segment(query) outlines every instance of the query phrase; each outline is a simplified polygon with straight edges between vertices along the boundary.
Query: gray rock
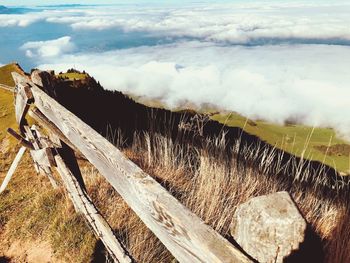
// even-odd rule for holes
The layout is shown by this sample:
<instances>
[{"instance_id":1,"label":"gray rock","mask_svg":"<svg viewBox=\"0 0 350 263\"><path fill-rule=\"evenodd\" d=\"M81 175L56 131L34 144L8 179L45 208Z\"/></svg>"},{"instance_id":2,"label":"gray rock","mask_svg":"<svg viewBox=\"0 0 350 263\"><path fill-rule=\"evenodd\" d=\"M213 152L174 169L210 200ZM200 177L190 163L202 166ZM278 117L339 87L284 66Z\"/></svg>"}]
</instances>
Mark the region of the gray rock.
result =
<instances>
[{"instance_id":1,"label":"gray rock","mask_svg":"<svg viewBox=\"0 0 350 263\"><path fill-rule=\"evenodd\" d=\"M291 254L292 251L298 249L300 244L304 241L305 233L307 227L307 223L301 214L290 196L287 192L280 192L254 198L245 203L240 205L235 212L234 219L231 226L231 234L244 251L261 263L274 262L283 262L284 258Z\"/></svg>"}]
</instances>

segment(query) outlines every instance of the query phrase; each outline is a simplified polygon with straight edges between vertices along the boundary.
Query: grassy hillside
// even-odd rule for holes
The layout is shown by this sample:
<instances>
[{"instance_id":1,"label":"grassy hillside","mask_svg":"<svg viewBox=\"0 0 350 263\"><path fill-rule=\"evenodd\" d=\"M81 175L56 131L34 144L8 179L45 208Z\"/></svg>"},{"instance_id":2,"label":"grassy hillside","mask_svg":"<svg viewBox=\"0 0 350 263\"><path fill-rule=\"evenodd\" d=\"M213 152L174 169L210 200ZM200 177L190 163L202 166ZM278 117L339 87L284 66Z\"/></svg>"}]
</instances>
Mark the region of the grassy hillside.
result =
<instances>
[{"instance_id":1,"label":"grassy hillside","mask_svg":"<svg viewBox=\"0 0 350 263\"><path fill-rule=\"evenodd\" d=\"M0 142L5 138L7 127L16 127L15 115L14 110L14 100L13 93L9 91L4 90L0 88ZM14 71L19 73L23 72L17 64L9 64L0 68L0 84L4 84L12 87L14 84L11 74Z\"/></svg>"},{"instance_id":2,"label":"grassy hillside","mask_svg":"<svg viewBox=\"0 0 350 263\"><path fill-rule=\"evenodd\" d=\"M65 79L74 80L81 80L86 78L87 74L83 73L75 72L71 72L69 73L61 73L57 75L57 77Z\"/></svg>"},{"instance_id":3,"label":"grassy hillside","mask_svg":"<svg viewBox=\"0 0 350 263\"><path fill-rule=\"evenodd\" d=\"M238 127L243 129L248 133L257 136L262 140L287 152L303 158L322 162L334 168L343 175L350 175L350 142L338 137L334 130L330 128L322 128L291 124L283 125L276 124L264 121L253 121L235 112L221 112L214 107L209 105L198 109L196 106L189 103L185 103L182 108L171 109L169 110L180 111L184 108L195 109L200 113L209 114L210 118L231 127ZM160 100L147 98L131 94L130 96L135 100L150 107L167 108Z\"/></svg>"},{"instance_id":4,"label":"grassy hillside","mask_svg":"<svg viewBox=\"0 0 350 263\"><path fill-rule=\"evenodd\" d=\"M249 133L258 136L264 141L281 149L296 155L296 156L303 157L308 159L320 161L334 168L343 174L350 174L350 143L338 137L333 129L327 128L315 128L307 126L290 124L288 125L279 125L263 121L252 121L235 113L229 113L227 114L214 114L211 118L229 126L242 128Z\"/></svg>"},{"instance_id":5,"label":"grassy hillside","mask_svg":"<svg viewBox=\"0 0 350 263\"><path fill-rule=\"evenodd\" d=\"M138 164L143 170L155 178L186 206L222 235L230 239L229 230L234 212L237 206L255 196L283 190L289 190L312 229L316 231L324 249L325 262L350 262L350 243L347 238L350 232L349 223L348 202L339 194L334 198L319 198L320 193L316 184L309 185L294 183L292 188L286 180L282 183L274 177L267 177L262 171L267 170L268 163L262 162L260 170L249 166L238 158L228 161L227 153L223 147L210 159L211 146L217 142L212 141L210 145L202 151L194 151L186 146L187 140L180 147L169 138L158 134L138 133L129 148L123 148L125 138L111 136L110 139L120 143L118 147L134 162ZM65 262L106 262L100 260L97 254L101 252L101 247L80 216L76 214L63 189L53 190L46 177L35 175L28 153L24 159L5 192L0 195L0 260L17 241L22 249L29 242L32 248L46 242L51 246L41 254L52 254L46 262L61 262L54 258L61 258ZM165 248L140 220L106 181L89 165L82 159L79 164L90 196L136 262L176 262ZM241 126L252 133L257 132L261 138L264 132L276 141L284 135L286 143L290 143L291 134L297 133L300 137L299 143L308 137L309 127L291 126L281 127L266 123L249 121L238 115L227 116L216 114L211 117L232 126ZM13 111L13 102L11 93L0 90L1 103L7 103L0 113L7 111L2 120L7 121L7 126L0 122L2 130L10 126L16 127ZM3 179L18 146L5 153L0 151L0 182ZM316 144L320 147L330 134L335 134L326 128L323 133L314 131L323 143ZM18 258L8 255L15 262L40 262L27 259L28 251L19 251L26 258ZM312 253L314 261L320 262L321 253ZM347 151L347 147L338 147L340 152ZM0 75L5 81L8 76ZM331 153L336 154L337 150L332 149ZM321 153L325 148L317 148ZM74 91L78 94L76 89L70 88ZM5 141L9 137L5 134ZM81 104L76 106L81 109ZM264 159L272 159L268 156Z\"/></svg>"},{"instance_id":6,"label":"grassy hillside","mask_svg":"<svg viewBox=\"0 0 350 263\"><path fill-rule=\"evenodd\" d=\"M8 256L16 262L38 262L30 257L38 252L37 248L44 247L40 253L48 257L39 262L60 262L61 257L68 262L89 262L93 256L96 240L82 218L74 212L74 210L64 194L61 190L56 191L52 189L46 177L36 175L29 153L27 151L24 157L5 191L0 196L0 263L4 256ZM13 94L0 88L0 184L1 184L19 148L18 142L6 133L8 127L16 129L18 126L15 119ZM0 84L14 86L10 72L24 73L16 63L0 67Z\"/></svg>"},{"instance_id":7,"label":"grassy hillside","mask_svg":"<svg viewBox=\"0 0 350 263\"><path fill-rule=\"evenodd\" d=\"M10 64L0 67L0 84L4 84L10 86L14 86L14 82L11 75L11 72L17 72L21 74L23 71L18 64L14 63L12 64Z\"/></svg>"},{"instance_id":8,"label":"grassy hillside","mask_svg":"<svg viewBox=\"0 0 350 263\"><path fill-rule=\"evenodd\" d=\"M334 168L343 174L350 174L350 143L340 138L338 138L334 130L326 128L315 128L299 125L279 125L263 121L251 121L236 113L218 113L210 116L212 119L229 126L242 128L249 133L257 136L268 143L288 152L307 159L320 161ZM4 138L7 127L14 127L15 123L14 112L12 111L13 105L13 94L7 91L0 92L0 141ZM11 77L10 72L14 71L21 72L19 66L15 64L11 64L0 68L0 82L13 87L13 81ZM148 99L138 96L132 96L135 100L148 106L161 108L165 106L160 101ZM69 73L61 73L57 76L71 80L83 80L88 74L76 72ZM201 111L210 112L216 111L206 109Z\"/></svg>"}]
</instances>

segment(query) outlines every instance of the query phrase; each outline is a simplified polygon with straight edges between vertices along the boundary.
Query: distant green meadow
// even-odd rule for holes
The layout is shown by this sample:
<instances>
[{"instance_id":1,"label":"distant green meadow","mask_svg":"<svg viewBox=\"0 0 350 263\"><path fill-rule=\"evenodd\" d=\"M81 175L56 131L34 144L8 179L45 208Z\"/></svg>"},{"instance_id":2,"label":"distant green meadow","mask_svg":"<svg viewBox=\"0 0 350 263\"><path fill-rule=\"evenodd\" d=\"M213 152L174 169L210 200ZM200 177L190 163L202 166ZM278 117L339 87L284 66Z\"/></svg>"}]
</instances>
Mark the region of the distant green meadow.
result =
<instances>
[{"instance_id":1,"label":"distant green meadow","mask_svg":"<svg viewBox=\"0 0 350 263\"><path fill-rule=\"evenodd\" d=\"M73 80L77 80L86 79L84 78L88 75L84 73L75 72L71 72L69 73L61 73L57 75L57 77L65 79Z\"/></svg>"},{"instance_id":2,"label":"distant green meadow","mask_svg":"<svg viewBox=\"0 0 350 263\"><path fill-rule=\"evenodd\" d=\"M320 161L334 168L343 175L350 175L350 143L338 137L334 130L330 128L321 128L292 124L280 125L262 121L252 121L236 113L227 113L223 114L219 113L211 116L212 119L229 126L242 128L250 134L255 135L270 144L285 151L306 159Z\"/></svg>"},{"instance_id":3,"label":"distant green meadow","mask_svg":"<svg viewBox=\"0 0 350 263\"><path fill-rule=\"evenodd\" d=\"M256 121L251 120L235 112L223 112L211 106L198 109L195 105L188 103L183 105L183 108L169 109L161 101L154 99L148 99L144 97L128 94L136 101L151 107L166 108L170 110L179 111L186 109L195 109L201 113L208 114L211 119L231 127L238 127L243 129L248 133L256 136L275 147L297 156L305 159L319 161L329 166L334 168L342 175L350 175L350 142L340 138L332 128L325 128L313 127L291 123L283 125L273 123L260 120Z\"/></svg>"}]
</instances>

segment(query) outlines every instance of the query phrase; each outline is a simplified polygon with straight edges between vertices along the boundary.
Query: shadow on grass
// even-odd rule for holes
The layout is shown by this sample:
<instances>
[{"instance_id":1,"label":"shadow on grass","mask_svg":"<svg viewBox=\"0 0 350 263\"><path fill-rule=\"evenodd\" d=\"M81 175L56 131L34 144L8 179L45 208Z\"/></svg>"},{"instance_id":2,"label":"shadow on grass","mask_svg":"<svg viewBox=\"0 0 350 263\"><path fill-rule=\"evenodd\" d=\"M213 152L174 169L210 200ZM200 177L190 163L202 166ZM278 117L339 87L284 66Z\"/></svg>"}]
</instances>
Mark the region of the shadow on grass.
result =
<instances>
[{"instance_id":1,"label":"shadow on grass","mask_svg":"<svg viewBox=\"0 0 350 263\"><path fill-rule=\"evenodd\" d=\"M4 256L0 256L0 263L7 263L11 261L10 258Z\"/></svg>"},{"instance_id":2,"label":"shadow on grass","mask_svg":"<svg viewBox=\"0 0 350 263\"><path fill-rule=\"evenodd\" d=\"M291 263L312 262L317 262L321 263L324 262L324 254L321 239L311 228L309 224L306 230L304 242L300 245L299 249L293 253L284 260L285 263Z\"/></svg>"},{"instance_id":3,"label":"shadow on grass","mask_svg":"<svg viewBox=\"0 0 350 263\"><path fill-rule=\"evenodd\" d=\"M96 243L94 250L93 257L93 258L91 262L92 263L108 262L106 260L108 256L108 254L101 240L98 240Z\"/></svg>"}]
</instances>

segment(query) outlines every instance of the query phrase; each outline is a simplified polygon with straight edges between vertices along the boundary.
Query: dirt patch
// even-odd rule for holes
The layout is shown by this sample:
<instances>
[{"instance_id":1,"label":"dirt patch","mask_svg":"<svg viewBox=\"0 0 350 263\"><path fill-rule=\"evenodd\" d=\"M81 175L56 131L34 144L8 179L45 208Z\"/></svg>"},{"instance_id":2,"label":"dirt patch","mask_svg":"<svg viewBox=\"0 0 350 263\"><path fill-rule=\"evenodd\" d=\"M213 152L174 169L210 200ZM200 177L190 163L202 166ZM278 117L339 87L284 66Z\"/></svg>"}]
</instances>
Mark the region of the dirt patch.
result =
<instances>
[{"instance_id":1,"label":"dirt patch","mask_svg":"<svg viewBox=\"0 0 350 263\"><path fill-rule=\"evenodd\" d=\"M321 152L331 156L349 156L350 154L350 145L346 144L334 144L336 145L328 146L323 146L325 145L319 146L315 146L314 148Z\"/></svg>"},{"instance_id":2,"label":"dirt patch","mask_svg":"<svg viewBox=\"0 0 350 263\"><path fill-rule=\"evenodd\" d=\"M0 142L0 152L1 154L5 154L8 150L10 145L10 140L7 138L6 138L1 141Z\"/></svg>"},{"instance_id":3,"label":"dirt patch","mask_svg":"<svg viewBox=\"0 0 350 263\"><path fill-rule=\"evenodd\" d=\"M55 259L53 255L53 251L49 243L45 242L25 242L15 241L7 247L2 247L0 250L0 258L2 257L8 259L7 263L8 262L14 262L43 263L52 262L59 263L63 261Z\"/></svg>"}]
</instances>

